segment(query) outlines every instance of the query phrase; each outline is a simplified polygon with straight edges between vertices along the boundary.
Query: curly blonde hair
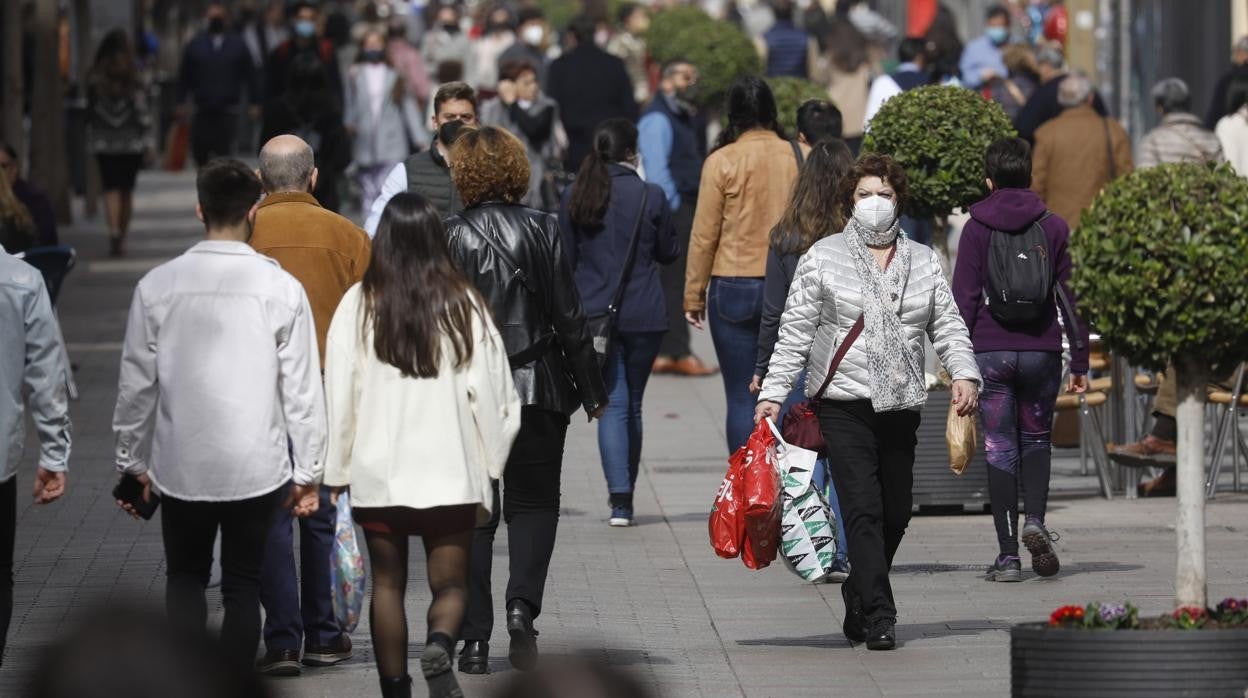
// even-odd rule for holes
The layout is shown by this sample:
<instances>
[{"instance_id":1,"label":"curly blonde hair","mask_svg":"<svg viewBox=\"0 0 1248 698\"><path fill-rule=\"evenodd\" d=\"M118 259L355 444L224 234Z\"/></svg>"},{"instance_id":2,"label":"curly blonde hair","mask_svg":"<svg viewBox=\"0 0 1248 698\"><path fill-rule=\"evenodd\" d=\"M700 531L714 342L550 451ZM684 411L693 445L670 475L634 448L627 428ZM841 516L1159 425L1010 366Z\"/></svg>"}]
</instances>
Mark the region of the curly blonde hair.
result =
<instances>
[{"instance_id":1,"label":"curly blonde hair","mask_svg":"<svg viewBox=\"0 0 1248 698\"><path fill-rule=\"evenodd\" d=\"M487 126L479 128L465 128L460 131L451 149L449 161L452 179L466 208L488 201L500 201L513 204L519 202L529 191L530 168L525 147L514 135L498 127Z\"/></svg>"}]
</instances>

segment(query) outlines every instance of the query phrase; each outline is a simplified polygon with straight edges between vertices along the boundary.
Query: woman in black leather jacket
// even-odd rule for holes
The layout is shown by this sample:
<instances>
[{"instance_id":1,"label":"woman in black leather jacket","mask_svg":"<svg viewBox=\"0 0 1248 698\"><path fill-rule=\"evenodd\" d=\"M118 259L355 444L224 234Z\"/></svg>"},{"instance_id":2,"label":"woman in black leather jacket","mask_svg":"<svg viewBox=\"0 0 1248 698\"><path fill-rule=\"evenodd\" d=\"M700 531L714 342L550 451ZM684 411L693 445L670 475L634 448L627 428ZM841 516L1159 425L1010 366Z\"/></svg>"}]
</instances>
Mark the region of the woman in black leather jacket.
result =
<instances>
[{"instance_id":1,"label":"woman in black leather jacket","mask_svg":"<svg viewBox=\"0 0 1248 698\"><path fill-rule=\"evenodd\" d=\"M533 619L540 615L547 572L555 541L560 505L560 482L563 451L570 415L583 407L591 419L601 416L606 400L606 391L571 268L563 254L557 217L517 204L528 193L529 167L524 144L502 128L463 129L451 150L450 161L453 180L466 209L446 221L450 252L460 270L487 300L504 340L522 405L521 427L504 471L502 517L508 523L512 575L505 595L511 664L520 669L533 668L537 657ZM473 540L468 581L468 606L461 634L465 644L459 663L461 672L479 674L488 672L488 646L494 619L490 586L494 539L501 507L495 506L491 520L477 529Z\"/></svg>"}]
</instances>

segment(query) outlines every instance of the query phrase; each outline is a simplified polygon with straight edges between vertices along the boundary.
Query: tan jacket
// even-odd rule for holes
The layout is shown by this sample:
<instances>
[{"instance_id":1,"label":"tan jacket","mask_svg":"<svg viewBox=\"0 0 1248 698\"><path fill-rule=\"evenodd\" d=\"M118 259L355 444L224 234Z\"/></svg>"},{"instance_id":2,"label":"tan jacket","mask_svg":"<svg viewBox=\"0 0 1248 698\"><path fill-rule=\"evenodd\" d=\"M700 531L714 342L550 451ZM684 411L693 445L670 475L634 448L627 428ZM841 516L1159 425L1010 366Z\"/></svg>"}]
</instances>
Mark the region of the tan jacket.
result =
<instances>
[{"instance_id":1,"label":"tan jacket","mask_svg":"<svg viewBox=\"0 0 1248 698\"><path fill-rule=\"evenodd\" d=\"M1068 108L1057 117L1047 122L1036 131L1033 159L1033 188L1053 212L1068 222L1072 230L1077 228L1082 211L1089 206L1100 191L1112 178L1109 154L1112 150L1115 176L1124 176L1133 170L1130 139L1116 119L1099 116L1091 106ZM1107 146L1106 126L1111 140Z\"/></svg>"},{"instance_id":2,"label":"tan jacket","mask_svg":"<svg viewBox=\"0 0 1248 698\"><path fill-rule=\"evenodd\" d=\"M321 365L324 365L326 338L331 320L340 301L349 288L360 280L368 265L371 249L367 234L348 219L322 208L311 194L299 192L280 192L267 195L259 207L250 244L258 252L274 259L302 284L309 299L314 319Z\"/></svg>"},{"instance_id":3,"label":"tan jacket","mask_svg":"<svg viewBox=\"0 0 1248 698\"><path fill-rule=\"evenodd\" d=\"M688 253L684 307L686 311L697 312L704 309L706 292L711 276L764 278L770 231L779 220L788 202L798 169L791 143L766 130L754 130L741 135L736 142L713 152L704 163Z\"/></svg>"}]
</instances>

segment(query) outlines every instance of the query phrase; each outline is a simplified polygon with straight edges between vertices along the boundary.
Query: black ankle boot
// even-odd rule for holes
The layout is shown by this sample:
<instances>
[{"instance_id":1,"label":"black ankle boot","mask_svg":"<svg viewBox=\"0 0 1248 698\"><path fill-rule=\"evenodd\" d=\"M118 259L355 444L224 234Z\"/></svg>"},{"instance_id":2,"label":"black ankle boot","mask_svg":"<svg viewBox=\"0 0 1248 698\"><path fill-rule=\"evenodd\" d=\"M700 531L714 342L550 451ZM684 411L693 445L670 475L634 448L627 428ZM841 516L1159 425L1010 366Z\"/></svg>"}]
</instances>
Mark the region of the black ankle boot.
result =
<instances>
[{"instance_id":1,"label":"black ankle boot","mask_svg":"<svg viewBox=\"0 0 1248 698\"><path fill-rule=\"evenodd\" d=\"M516 599L509 603L506 617L507 623L507 629L511 640L509 658L512 665L517 669L523 671L532 670L537 665L538 652L535 638L539 634L533 627L533 614L528 604L522 600Z\"/></svg>"},{"instance_id":2,"label":"black ankle boot","mask_svg":"<svg viewBox=\"0 0 1248 698\"><path fill-rule=\"evenodd\" d=\"M410 676L405 676L394 678L380 678L381 693L383 698L411 698L412 692L412 680Z\"/></svg>"},{"instance_id":3,"label":"black ankle boot","mask_svg":"<svg viewBox=\"0 0 1248 698\"><path fill-rule=\"evenodd\" d=\"M479 675L488 673L489 651L489 646L487 642L478 640L466 640L460 654L458 667L461 673Z\"/></svg>"}]
</instances>

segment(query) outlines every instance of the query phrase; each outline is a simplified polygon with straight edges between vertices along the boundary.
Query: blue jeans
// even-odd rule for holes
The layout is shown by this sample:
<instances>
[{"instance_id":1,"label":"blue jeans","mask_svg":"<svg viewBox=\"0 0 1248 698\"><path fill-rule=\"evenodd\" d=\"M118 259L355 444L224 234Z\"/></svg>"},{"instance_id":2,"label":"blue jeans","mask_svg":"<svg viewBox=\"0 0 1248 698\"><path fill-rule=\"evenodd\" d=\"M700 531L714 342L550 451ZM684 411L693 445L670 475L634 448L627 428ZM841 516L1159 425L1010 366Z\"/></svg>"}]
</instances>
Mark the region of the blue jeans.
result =
<instances>
[{"instance_id":1,"label":"blue jeans","mask_svg":"<svg viewBox=\"0 0 1248 698\"><path fill-rule=\"evenodd\" d=\"M602 465L610 494L632 494L638 473L642 444L642 408L644 391L665 332L622 332L618 335L613 356L604 369L604 380L608 389L608 404L598 424L598 441Z\"/></svg>"},{"instance_id":2,"label":"blue jeans","mask_svg":"<svg viewBox=\"0 0 1248 698\"><path fill-rule=\"evenodd\" d=\"M288 508L279 507L269 531L261 574L261 599L266 615L263 633L266 650L299 650L303 642L310 646L327 646L342 632L333 613L330 559L335 537L336 507L332 505L328 488L321 486L318 511L310 517L300 519L301 584L297 583L293 550L293 516Z\"/></svg>"},{"instance_id":3,"label":"blue jeans","mask_svg":"<svg viewBox=\"0 0 1248 698\"><path fill-rule=\"evenodd\" d=\"M749 386L754 375L762 311L764 282L763 278L743 277L712 277L708 291L707 316L725 390L727 412L725 429L728 449L730 454L745 444L754 428L754 416L756 397L750 393Z\"/></svg>"}]
</instances>

